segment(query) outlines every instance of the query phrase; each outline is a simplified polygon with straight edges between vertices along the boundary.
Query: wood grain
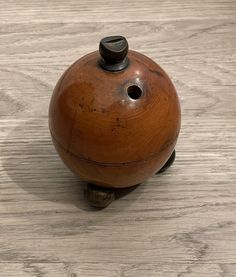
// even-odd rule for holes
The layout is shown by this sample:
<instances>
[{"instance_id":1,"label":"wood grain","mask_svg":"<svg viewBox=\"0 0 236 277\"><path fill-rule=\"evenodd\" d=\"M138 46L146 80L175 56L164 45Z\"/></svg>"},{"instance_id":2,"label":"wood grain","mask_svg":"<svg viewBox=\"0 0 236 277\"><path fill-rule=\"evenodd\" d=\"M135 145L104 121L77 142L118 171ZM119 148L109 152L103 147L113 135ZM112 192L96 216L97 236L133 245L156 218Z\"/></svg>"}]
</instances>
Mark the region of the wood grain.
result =
<instances>
[{"instance_id":1,"label":"wood grain","mask_svg":"<svg viewBox=\"0 0 236 277\"><path fill-rule=\"evenodd\" d=\"M12 276L41 277L50 276L87 277L131 277L135 276L176 277L236 277L236 141L236 100L235 95L236 77L236 26L236 1L143 1L83 1L19 1L0 1L0 277ZM165 173L152 178L132 192L123 196L105 210L95 211L83 201L83 184L62 164L53 147L48 129L47 115L49 102L54 85L64 70L78 57L97 49L99 38L112 34L121 34L127 37L131 48L141 52L158 62L170 75L180 96L182 108L182 128L177 147L177 158L175 164Z\"/></svg>"}]
</instances>

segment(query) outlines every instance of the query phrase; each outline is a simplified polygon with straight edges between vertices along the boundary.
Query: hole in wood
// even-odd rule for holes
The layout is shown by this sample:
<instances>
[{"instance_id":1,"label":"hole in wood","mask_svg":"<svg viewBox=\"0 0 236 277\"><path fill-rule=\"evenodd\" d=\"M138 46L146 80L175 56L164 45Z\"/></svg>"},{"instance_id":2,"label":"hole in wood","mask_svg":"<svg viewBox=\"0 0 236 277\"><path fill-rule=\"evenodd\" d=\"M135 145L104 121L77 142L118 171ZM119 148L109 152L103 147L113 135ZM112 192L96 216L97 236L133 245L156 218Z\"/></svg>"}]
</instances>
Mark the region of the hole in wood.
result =
<instances>
[{"instance_id":1,"label":"hole in wood","mask_svg":"<svg viewBox=\"0 0 236 277\"><path fill-rule=\"evenodd\" d=\"M132 85L128 87L127 90L128 95L130 99L134 100L138 100L142 95L142 91L140 87L136 85Z\"/></svg>"}]
</instances>

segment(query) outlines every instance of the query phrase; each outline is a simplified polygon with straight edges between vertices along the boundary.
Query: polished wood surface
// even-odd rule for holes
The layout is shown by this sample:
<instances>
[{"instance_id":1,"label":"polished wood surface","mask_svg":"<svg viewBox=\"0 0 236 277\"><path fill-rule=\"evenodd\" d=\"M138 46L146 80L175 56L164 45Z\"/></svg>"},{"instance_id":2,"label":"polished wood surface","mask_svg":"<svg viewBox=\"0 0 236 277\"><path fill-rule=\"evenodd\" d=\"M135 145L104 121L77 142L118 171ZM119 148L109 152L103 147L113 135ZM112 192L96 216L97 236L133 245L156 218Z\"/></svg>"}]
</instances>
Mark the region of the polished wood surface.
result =
<instances>
[{"instance_id":1,"label":"polished wood surface","mask_svg":"<svg viewBox=\"0 0 236 277\"><path fill-rule=\"evenodd\" d=\"M176 0L156 1L147 0L121 1L90 0L4 1L0 1L0 277L7 277L158 277L236 277L236 258L236 185L236 144L235 140L236 124L235 78L236 70L235 55L236 43L235 0L197 1ZM145 183L101 211L93 211L84 200L82 182L68 170L58 157L51 140L48 128L48 106L54 86L61 75L72 62L93 50L100 38L115 33L122 34L127 37L131 49L144 53L163 67L171 78L180 97L182 112L182 126L176 149L177 153L176 160L172 167L163 174L154 176Z\"/></svg>"},{"instance_id":2,"label":"polished wood surface","mask_svg":"<svg viewBox=\"0 0 236 277\"><path fill-rule=\"evenodd\" d=\"M78 60L64 73L57 84L52 97L49 112L49 124L54 143L58 152L65 163L82 179L94 184L110 187L128 187L142 183L157 172L165 163L173 152L180 131L180 107L177 94L171 81L165 72L153 61L140 53L129 50L128 56L129 66L122 71L112 72L102 69L99 65L100 55L98 51L92 53Z\"/></svg>"}]
</instances>

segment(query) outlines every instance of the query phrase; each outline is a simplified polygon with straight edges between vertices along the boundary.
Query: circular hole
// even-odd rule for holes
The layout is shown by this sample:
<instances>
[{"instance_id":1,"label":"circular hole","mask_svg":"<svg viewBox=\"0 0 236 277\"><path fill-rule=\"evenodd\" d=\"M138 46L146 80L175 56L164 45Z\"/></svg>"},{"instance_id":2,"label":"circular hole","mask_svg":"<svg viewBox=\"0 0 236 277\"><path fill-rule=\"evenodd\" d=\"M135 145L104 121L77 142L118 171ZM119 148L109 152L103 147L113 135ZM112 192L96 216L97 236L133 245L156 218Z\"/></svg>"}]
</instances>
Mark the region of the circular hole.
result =
<instances>
[{"instance_id":1,"label":"circular hole","mask_svg":"<svg viewBox=\"0 0 236 277\"><path fill-rule=\"evenodd\" d=\"M140 98L142 94L142 91L140 87L136 85L132 85L128 87L127 90L128 95L131 99L136 100Z\"/></svg>"}]
</instances>

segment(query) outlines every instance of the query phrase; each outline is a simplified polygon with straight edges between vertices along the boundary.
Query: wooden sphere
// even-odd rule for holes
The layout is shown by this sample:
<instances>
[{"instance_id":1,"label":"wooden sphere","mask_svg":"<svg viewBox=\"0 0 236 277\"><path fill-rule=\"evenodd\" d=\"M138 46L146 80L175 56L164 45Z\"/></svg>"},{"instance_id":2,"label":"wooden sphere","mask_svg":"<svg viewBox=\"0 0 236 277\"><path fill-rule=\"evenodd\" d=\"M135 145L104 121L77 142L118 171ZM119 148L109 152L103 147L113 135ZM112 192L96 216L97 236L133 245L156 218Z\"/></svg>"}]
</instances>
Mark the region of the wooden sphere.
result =
<instances>
[{"instance_id":1,"label":"wooden sphere","mask_svg":"<svg viewBox=\"0 0 236 277\"><path fill-rule=\"evenodd\" d=\"M177 94L171 81L162 68L149 58L137 52L129 50L126 58L128 62L123 69L119 69L115 71L104 69L101 63L101 49L83 57L70 66L59 80L54 90L49 109L49 124L53 142L61 158L67 166L85 181L101 186L118 188L132 186L143 182L158 171L166 162L174 150L180 128L180 107Z\"/></svg>"}]
</instances>

